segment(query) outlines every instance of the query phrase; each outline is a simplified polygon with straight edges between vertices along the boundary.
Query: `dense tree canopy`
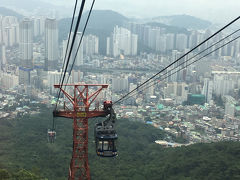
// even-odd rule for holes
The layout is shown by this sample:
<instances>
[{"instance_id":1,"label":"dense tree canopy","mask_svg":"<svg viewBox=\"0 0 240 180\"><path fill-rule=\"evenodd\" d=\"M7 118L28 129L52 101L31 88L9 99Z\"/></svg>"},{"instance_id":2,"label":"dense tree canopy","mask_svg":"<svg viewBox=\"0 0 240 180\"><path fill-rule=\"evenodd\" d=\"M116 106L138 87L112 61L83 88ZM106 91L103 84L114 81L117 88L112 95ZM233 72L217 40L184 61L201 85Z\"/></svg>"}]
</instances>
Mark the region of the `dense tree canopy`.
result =
<instances>
[{"instance_id":1,"label":"dense tree canopy","mask_svg":"<svg viewBox=\"0 0 240 180\"><path fill-rule=\"evenodd\" d=\"M119 119L116 127L119 136L118 143L118 149L119 155L114 158L101 158L96 155L93 134L93 126L100 119L89 119L89 161L92 179L103 180L113 179L122 180L133 179L138 180L153 179L177 179L175 180L184 179L240 179L240 142L224 142L204 144L196 144L184 147L174 148L163 148L153 141L163 139L169 136L162 131L151 126L135 121L135 119ZM50 127L52 118L50 109L42 108L42 113L32 116L26 116L12 120L0 119L0 179L14 178L19 180L24 177L29 180L34 179L64 180L67 179L69 162L70 162L72 149L72 120L60 118L56 119L57 125L57 138L54 144L47 143L47 129Z\"/></svg>"}]
</instances>

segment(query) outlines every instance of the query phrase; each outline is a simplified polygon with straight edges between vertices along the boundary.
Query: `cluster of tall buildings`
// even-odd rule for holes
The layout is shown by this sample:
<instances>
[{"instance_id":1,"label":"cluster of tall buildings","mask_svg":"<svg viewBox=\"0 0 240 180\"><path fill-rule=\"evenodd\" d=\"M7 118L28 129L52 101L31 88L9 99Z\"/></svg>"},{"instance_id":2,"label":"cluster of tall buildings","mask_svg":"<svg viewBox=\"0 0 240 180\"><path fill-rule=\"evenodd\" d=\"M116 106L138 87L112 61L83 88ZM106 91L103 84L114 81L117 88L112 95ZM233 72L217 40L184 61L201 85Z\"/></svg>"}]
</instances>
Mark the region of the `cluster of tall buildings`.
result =
<instances>
[{"instance_id":1,"label":"cluster of tall buildings","mask_svg":"<svg viewBox=\"0 0 240 180\"><path fill-rule=\"evenodd\" d=\"M15 45L19 43L19 26L17 18L12 16L0 16L0 44L4 44L6 47L10 47Z\"/></svg>"},{"instance_id":2,"label":"cluster of tall buildings","mask_svg":"<svg viewBox=\"0 0 240 180\"><path fill-rule=\"evenodd\" d=\"M26 18L19 22L19 47L20 57L19 78L19 84L31 85L30 84L30 74L34 67L35 61L34 63L33 52L33 42L34 34L37 35L41 35L42 31L42 26L41 21L36 20L36 24L35 21L31 19ZM46 19L45 20L45 30L44 28L45 35L44 48L45 52L44 61L44 69L47 70L53 70L58 68L58 61L59 57L58 48L58 32L57 23L56 19L52 19L48 18ZM35 29L37 32L33 31Z\"/></svg>"},{"instance_id":3,"label":"cluster of tall buildings","mask_svg":"<svg viewBox=\"0 0 240 180\"><path fill-rule=\"evenodd\" d=\"M61 66L66 53L67 41L63 40L62 47L59 43L58 28L58 24L56 19L52 18L38 17L26 18L19 20L18 18L11 16L0 16L0 57L1 83L4 87L8 88L15 87L16 83L25 87L29 87L33 85L41 87L45 78L48 81L56 83L60 77L58 71ZM83 37L81 45L76 56L75 66L79 66L83 65L83 55L89 56L94 55L99 53L99 37L89 34ZM75 55L77 51L80 40L82 36L82 32L78 32L71 56L70 66L73 61ZM9 58L13 57L17 59L10 60L17 66L17 71L7 71L8 63ZM75 72L75 79L79 79ZM14 57L10 55L14 53Z\"/></svg>"},{"instance_id":4,"label":"cluster of tall buildings","mask_svg":"<svg viewBox=\"0 0 240 180\"><path fill-rule=\"evenodd\" d=\"M91 34L83 36L83 38L81 32L77 32L77 33L70 58L70 64L72 64L74 60L75 61L74 65L76 66L80 66L83 65L83 59L84 55L89 56L93 55L98 54L99 50L99 38L96 36ZM63 42L63 46L62 50L63 50L62 54L63 62L65 57L67 46L68 40L64 40ZM69 50L71 45L70 42L71 42L73 37L73 33L71 33L70 39L68 47L68 52ZM80 41L81 41L81 45L79 46ZM81 39L81 37L82 38L82 42ZM67 56L66 58L68 58Z\"/></svg>"},{"instance_id":5,"label":"cluster of tall buildings","mask_svg":"<svg viewBox=\"0 0 240 180\"><path fill-rule=\"evenodd\" d=\"M127 92L129 88L129 85L128 78L124 78L126 77L122 78L113 78L112 81L112 91L115 92Z\"/></svg>"},{"instance_id":6,"label":"cluster of tall buildings","mask_svg":"<svg viewBox=\"0 0 240 180\"><path fill-rule=\"evenodd\" d=\"M40 85L47 82L51 84L58 83L60 78L60 74L59 70L65 58L68 40L64 40L59 44L58 25L57 20L53 18L33 17L35 18L25 18L19 21L17 18L8 16L4 17L0 15L0 69L7 64L6 51L14 50L19 46L17 53L19 53L18 59L20 63L17 63L18 69L12 73L5 71L1 74L1 79L8 79L9 83L5 80L2 81L6 87L14 86L18 80L19 84L28 86L33 84ZM154 64L149 68L153 68L156 62L164 66L178 59L181 55L201 42L212 34L210 30L202 31L188 31L180 33L172 33L163 28L152 25L130 23L124 27L115 26L111 34L106 40L106 55L113 57L126 56L130 59L138 54L140 49L139 45L152 49L160 58L155 61L151 54L148 54L149 58L145 59L147 64ZM194 74L195 70L193 65L185 69L187 59L194 54L190 54L173 65L173 67L167 69L167 83L166 88L162 90L165 97L175 97L179 103L186 100L189 87L186 83L195 82L197 78ZM99 54L99 47L101 45L97 36L90 34L85 35L82 38L82 33L78 31L70 58L70 68L74 60L75 70L84 64L84 62L90 62L91 66L108 68L114 64L107 65L106 61L100 59L93 55ZM211 78L204 77L202 81L203 87L200 87L196 92L200 91L205 97L207 102L211 102L213 94L224 96L230 94L236 87L240 88L239 76L238 72L213 72ZM129 77L117 77L111 79L112 87L112 91L118 93L127 92L131 89L135 88L137 84L129 80ZM236 41L228 45L215 52L212 52L212 56L231 56L236 59L240 56L240 41ZM205 49L224 37L224 34L220 34L209 42L198 48L199 51ZM138 65L141 69L144 57L140 55L138 58L143 58L138 63L114 62L119 66L134 66ZM71 80L81 81L82 75L76 72L71 76ZM171 68L177 68L182 70L172 74ZM147 94L154 95L154 89L150 88ZM70 43L73 37L73 32L70 35ZM217 47L217 45L211 48L208 52ZM54 92L53 87L50 92ZM81 40L81 46L78 45ZM68 46L70 49L71 42ZM143 47L142 51L146 50ZM43 83L43 76L45 81ZM105 79L101 80L105 82Z\"/></svg>"},{"instance_id":7,"label":"cluster of tall buildings","mask_svg":"<svg viewBox=\"0 0 240 180\"><path fill-rule=\"evenodd\" d=\"M86 55L90 56L94 54L98 54L99 52L99 38L97 36L89 34L90 35L85 35L83 41L83 53Z\"/></svg>"},{"instance_id":8,"label":"cluster of tall buildings","mask_svg":"<svg viewBox=\"0 0 240 180\"><path fill-rule=\"evenodd\" d=\"M129 22L126 26L132 33L137 34L140 42L147 47L157 52L163 53L167 53L173 50L183 51L187 49L190 49L194 47L213 34L210 30L203 31L191 30L193 31L178 32L180 33L174 32L170 33L164 28L153 25L141 24ZM218 51L212 53L212 56L230 56L237 57L240 52L240 40L231 43L226 46ZM202 50L210 46L224 37L223 33L219 35L209 41L197 49ZM216 45L209 50L212 50L218 47L220 47Z\"/></svg>"},{"instance_id":9,"label":"cluster of tall buildings","mask_svg":"<svg viewBox=\"0 0 240 180\"><path fill-rule=\"evenodd\" d=\"M120 55L128 55L133 56L137 55L138 41L138 36L135 34L134 34L129 30L125 28L121 27L115 26L113 32L110 37L107 38L107 47L106 54L111 56L116 57Z\"/></svg>"},{"instance_id":10,"label":"cluster of tall buildings","mask_svg":"<svg viewBox=\"0 0 240 180\"><path fill-rule=\"evenodd\" d=\"M205 95L206 99L206 102L209 103L213 98L213 94L214 94L219 97L221 96L222 97L233 93L235 89L239 89L240 87L240 72L236 71L212 71L211 76L211 78L204 78L204 82L202 90L202 94Z\"/></svg>"}]
</instances>

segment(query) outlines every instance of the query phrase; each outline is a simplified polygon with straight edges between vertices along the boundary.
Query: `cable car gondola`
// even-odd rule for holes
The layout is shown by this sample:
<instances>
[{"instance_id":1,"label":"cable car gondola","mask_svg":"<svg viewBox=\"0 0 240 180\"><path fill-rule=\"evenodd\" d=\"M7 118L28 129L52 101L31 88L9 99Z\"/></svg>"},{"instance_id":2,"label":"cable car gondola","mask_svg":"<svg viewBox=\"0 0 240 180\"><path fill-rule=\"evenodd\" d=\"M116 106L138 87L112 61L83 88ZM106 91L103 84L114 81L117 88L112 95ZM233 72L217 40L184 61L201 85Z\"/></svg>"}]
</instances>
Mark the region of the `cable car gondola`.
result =
<instances>
[{"instance_id":1,"label":"cable car gondola","mask_svg":"<svg viewBox=\"0 0 240 180\"><path fill-rule=\"evenodd\" d=\"M94 134L95 138L96 150L97 155L103 157L112 157L117 156L117 152L116 143L118 137L115 129L114 126L116 118L116 116L112 108L112 102L110 101L105 101L104 104L104 110L111 114L109 116L105 121L104 121L95 125L95 129Z\"/></svg>"},{"instance_id":2,"label":"cable car gondola","mask_svg":"<svg viewBox=\"0 0 240 180\"><path fill-rule=\"evenodd\" d=\"M108 129L110 128L104 126L103 123L99 123L95 125L95 138L96 148L96 152L98 156L107 157L113 157L117 155L116 141L118 137L115 130L112 128Z\"/></svg>"},{"instance_id":3,"label":"cable car gondola","mask_svg":"<svg viewBox=\"0 0 240 180\"><path fill-rule=\"evenodd\" d=\"M48 134L48 142L53 143L56 138L56 131L53 129L48 129L47 136Z\"/></svg>"}]
</instances>

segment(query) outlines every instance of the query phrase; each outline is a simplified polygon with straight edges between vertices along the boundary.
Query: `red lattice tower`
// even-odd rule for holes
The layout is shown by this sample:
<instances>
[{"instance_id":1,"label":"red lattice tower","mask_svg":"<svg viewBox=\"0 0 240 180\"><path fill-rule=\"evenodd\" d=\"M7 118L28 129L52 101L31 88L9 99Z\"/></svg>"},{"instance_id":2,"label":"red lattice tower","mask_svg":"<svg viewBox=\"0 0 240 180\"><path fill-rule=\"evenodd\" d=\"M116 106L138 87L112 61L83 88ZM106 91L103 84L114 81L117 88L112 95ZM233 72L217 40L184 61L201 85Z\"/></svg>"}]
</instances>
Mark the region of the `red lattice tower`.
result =
<instances>
[{"instance_id":1,"label":"red lattice tower","mask_svg":"<svg viewBox=\"0 0 240 180\"><path fill-rule=\"evenodd\" d=\"M73 120L73 148L72 157L69 169L69 180L76 180L74 179L81 180L90 179L90 172L88 162L88 118L99 117L103 117L107 115L104 110L100 110L96 107L94 110L90 110L90 107L96 98L103 89L109 86L106 84L70 84L68 85L64 85L62 86L58 85L54 85L55 88L59 88L60 90L66 97L70 102L72 106L70 108L65 105L65 102L63 109L54 111L53 113L55 117L59 117L72 118ZM62 88L66 86L73 88L73 96L71 95ZM89 89L91 86L94 90L90 95Z\"/></svg>"}]
</instances>

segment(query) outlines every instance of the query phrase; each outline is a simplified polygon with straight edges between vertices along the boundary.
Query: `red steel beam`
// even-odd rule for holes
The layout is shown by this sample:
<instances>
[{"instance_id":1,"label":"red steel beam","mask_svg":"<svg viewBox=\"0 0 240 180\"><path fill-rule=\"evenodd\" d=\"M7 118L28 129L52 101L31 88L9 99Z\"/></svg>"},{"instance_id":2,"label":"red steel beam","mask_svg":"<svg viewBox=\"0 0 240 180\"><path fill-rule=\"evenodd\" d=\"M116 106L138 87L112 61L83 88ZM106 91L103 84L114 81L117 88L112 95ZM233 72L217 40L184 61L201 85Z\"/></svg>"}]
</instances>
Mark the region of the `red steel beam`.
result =
<instances>
[{"instance_id":1,"label":"red steel beam","mask_svg":"<svg viewBox=\"0 0 240 180\"><path fill-rule=\"evenodd\" d=\"M102 117L107 116L106 112L102 110L90 110L90 105L94 102L96 98L103 89L109 86L106 84L67 84L63 85L54 85L54 87L59 89L67 98L71 103L72 107L66 107L65 102L63 109L54 111L53 114L56 117L62 117L69 118L73 119L73 147L72 158L70 163L68 180L90 180L90 172L88 162L88 118L98 117ZM74 92L73 97L66 91L62 88L64 86L71 86L74 88ZM96 86L100 87L91 94L89 94L89 88L92 87L96 87ZM82 90L79 89L79 86L85 87Z\"/></svg>"}]
</instances>

